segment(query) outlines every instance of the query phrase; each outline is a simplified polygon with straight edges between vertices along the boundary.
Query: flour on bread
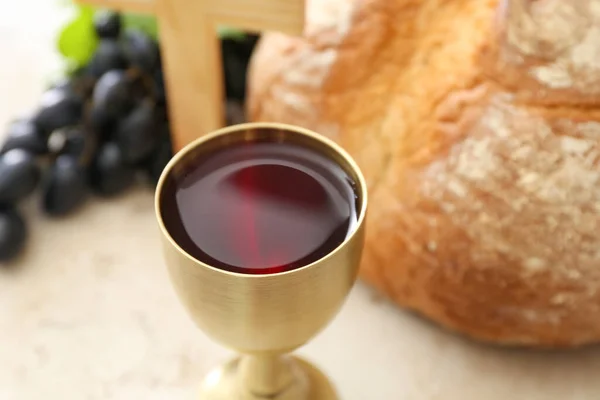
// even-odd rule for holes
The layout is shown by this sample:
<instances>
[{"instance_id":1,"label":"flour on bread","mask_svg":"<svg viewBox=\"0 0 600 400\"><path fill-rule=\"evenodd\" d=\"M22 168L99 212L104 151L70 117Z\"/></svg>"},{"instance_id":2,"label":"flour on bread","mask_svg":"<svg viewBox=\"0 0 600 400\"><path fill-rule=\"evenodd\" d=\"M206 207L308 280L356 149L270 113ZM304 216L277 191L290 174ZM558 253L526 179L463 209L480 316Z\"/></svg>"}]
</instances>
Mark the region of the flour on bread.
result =
<instances>
[{"instance_id":1,"label":"flour on bread","mask_svg":"<svg viewBox=\"0 0 600 400\"><path fill-rule=\"evenodd\" d=\"M435 200L451 220L468 234L477 245L500 254L507 254L519 261L525 274L546 270L562 279L570 279L569 271L581 269L595 270L600 257L600 142L600 123L589 121L580 123L560 118L542 118L526 108L517 108L498 99L491 102L476 125L471 128L468 136L452 148L448 157L430 166L422 185L424 195Z\"/></svg>"},{"instance_id":2,"label":"flour on bread","mask_svg":"<svg viewBox=\"0 0 600 400\"><path fill-rule=\"evenodd\" d=\"M527 64L528 74L540 84L549 89L567 89L572 88L583 93L600 93L600 10L600 2L593 0L580 0L574 1L552 0L533 2L521 0L510 0L507 11L506 35L509 48L501 54L506 60L515 64Z\"/></svg>"}]
</instances>

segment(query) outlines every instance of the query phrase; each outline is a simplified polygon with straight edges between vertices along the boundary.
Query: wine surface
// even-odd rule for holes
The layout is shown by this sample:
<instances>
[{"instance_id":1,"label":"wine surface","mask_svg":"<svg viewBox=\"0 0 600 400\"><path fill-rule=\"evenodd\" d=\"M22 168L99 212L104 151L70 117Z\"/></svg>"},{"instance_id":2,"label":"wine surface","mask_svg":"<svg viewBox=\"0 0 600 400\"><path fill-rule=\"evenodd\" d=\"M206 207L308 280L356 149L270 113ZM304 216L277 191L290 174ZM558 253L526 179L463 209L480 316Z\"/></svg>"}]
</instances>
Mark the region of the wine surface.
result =
<instances>
[{"instance_id":1,"label":"wine surface","mask_svg":"<svg viewBox=\"0 0 600 400\"><path fill-rule=\"evenodd\" d=\"M353 181L339 165L312 149L291 143L253 142L237 144L205 155L196 156L185 161L185 167L176 173L172 170L165 181L160 204L161 212L166 229L179 246L194 258L214 267L234 272L250 274L266 274L286 271L301 267L322 258L343 242L354 229L357 222L357 203Z\"/></svg>"}]
</instances>

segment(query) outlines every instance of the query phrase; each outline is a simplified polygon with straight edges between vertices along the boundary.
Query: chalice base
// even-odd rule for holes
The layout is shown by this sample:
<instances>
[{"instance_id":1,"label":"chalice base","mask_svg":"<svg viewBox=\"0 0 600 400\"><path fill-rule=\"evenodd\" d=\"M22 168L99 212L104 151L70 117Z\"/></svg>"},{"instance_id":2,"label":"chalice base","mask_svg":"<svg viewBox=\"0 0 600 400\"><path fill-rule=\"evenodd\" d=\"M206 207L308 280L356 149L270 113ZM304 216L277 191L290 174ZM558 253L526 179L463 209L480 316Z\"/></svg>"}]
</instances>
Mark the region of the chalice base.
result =
<instances>
[{"instance_id":1,"label":"chalice base","mask_svg":"<svg viewBox=\"0 0 600 400\"><path fill-rule=\"evenodd\" d=\"M201 385L199 397L198 400L320 400L338 400L338 397L328 378L318 369L310 363L298 357L293 357L296 365L304 376L306 380L293 383L279 394L262 396L245 392L240 384L240 358L234 359L212 370L205 378Z\"/></svg>"}]
</instances>

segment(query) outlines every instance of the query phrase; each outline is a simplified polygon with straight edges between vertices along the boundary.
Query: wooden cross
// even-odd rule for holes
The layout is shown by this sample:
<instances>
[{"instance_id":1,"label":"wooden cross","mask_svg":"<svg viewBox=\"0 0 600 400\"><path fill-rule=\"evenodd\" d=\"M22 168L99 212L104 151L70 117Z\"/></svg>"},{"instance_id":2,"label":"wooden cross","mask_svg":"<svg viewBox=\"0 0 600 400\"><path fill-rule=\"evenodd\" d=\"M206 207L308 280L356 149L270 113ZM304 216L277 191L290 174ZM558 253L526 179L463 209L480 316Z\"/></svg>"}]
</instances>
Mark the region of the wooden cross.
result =
<instances>
[{"instance_id":1,"label":"wooden cross","mask_svg":"<svg viewBox=\"0 0 600 400\"><path fill-rule=\"evenodd\" d=\"M173 147L176 152L191 141L204 134L224 126L224 106L223 79L219 41L217 33L217 25L223 25L256 32L272 30L294 35L301 34L304 26L305 0L77 0L93 6L127 12L154 14L157 18L168 98Z\"/></svg>"}]
</instances>

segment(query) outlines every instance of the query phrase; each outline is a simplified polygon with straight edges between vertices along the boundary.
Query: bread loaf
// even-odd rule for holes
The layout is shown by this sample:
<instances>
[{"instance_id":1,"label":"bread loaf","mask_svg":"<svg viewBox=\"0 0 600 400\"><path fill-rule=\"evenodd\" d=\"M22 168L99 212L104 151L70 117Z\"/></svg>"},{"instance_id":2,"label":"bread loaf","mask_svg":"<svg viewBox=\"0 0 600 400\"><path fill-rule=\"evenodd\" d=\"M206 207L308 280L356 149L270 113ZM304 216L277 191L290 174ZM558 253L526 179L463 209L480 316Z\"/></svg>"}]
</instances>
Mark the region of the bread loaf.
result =
<instances>
[{"instance_id":1,"label":"bread loaf","mask_svg":"<svg viewBox=\"0 0 600 400\"><path fill-rule=\"evenodd\" d=\"M249 75L249 116L253 121L275 121L301 125L333 138L354 156L366 175L370 191L370 207L362 277L402 306L418 311L443 325L477 339L503 344L548 347L569 347L600 341L600 0L309 0L305 35L299 39L275 33L265 34L254 55Z\"/></svg>"}]
</instances>

